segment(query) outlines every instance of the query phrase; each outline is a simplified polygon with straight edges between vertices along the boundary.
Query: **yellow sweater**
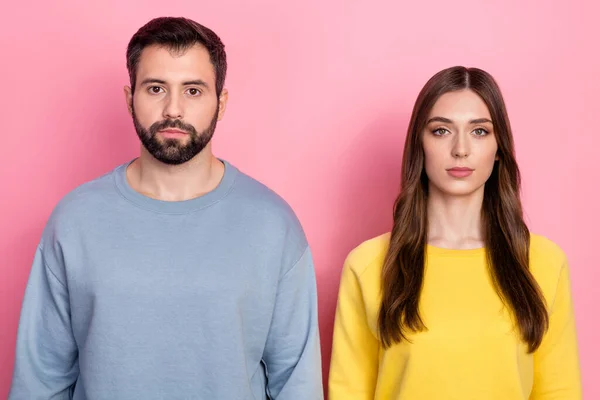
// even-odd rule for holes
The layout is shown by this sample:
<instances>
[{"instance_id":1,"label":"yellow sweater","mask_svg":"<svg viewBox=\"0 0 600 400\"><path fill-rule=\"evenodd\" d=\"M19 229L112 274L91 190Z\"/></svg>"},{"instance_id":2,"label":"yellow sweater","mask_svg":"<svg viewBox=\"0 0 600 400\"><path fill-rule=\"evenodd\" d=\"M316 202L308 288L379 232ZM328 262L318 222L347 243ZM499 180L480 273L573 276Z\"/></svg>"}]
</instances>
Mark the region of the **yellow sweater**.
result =
<instances>
[{"instance_id":1,"label":"yellow sweater","mask_svg":"<svg viewBox=\"0 0 600 400\"><path fill-rule=\"evenodd\" d=\"M409 335L411 343L403 342L384 350L377 338L377 321L380 302L380 275L390 236L386 234L365 242L351 252L343 269L335 323L329 385L329 400L434 400L443 399L468 400L581 399L580 375L575 325L570 289L569 273L566 257L559 247L544 237L531 235L530 268L542 290L549 308L550 325L541 345L535 353L529 354L511 320L511 316L495 292L488 273L484 250L451 250L427 246L427 261L419 311L428 330Z\"/></svg>"}]
</instances>

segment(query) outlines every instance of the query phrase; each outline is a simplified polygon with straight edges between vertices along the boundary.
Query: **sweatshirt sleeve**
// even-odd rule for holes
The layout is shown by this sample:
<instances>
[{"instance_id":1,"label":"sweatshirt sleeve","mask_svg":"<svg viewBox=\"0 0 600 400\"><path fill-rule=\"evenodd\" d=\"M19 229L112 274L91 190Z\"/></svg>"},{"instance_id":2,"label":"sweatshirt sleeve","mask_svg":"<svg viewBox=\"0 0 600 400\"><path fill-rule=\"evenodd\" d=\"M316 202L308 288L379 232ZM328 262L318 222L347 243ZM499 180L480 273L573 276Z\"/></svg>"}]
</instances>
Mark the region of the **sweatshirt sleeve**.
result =
<instances>
[{"instance_id":1,"label":"sweatshirt sleeve","mask_svg":"<svg viewBox=\"0 0 600 400\"><path fill-rule=\"evenodd\" d=\"M566 261L564 261L558 280L555 297L550 311L549 328L540 346L534 354L534 382L530 400L577 400L582 398L582 394L576 330L573 306L570 287L569 268Z\"/></svg>"},{"instance_id":2,"label":"sweatshirt sleeve","mask_svg":"<svg viewBox=\"0 0 600 400\"><path fill-rule=\"evenodd\" d=\"M368 326L365 304L359 279L352 267L349 256L344 265L340 286L335 319L331 362L329 380L329 400L370 400L374 398L378 372L379 342Z\"/></svg>"},{"instance_id":3,"label":"sweatshirt sleeve","mask_svg":"<svg viewBox=\"0 0 600 400\"><path fill-rule=\"evenodd\" d=\"M31 400L66 400L71 398L71 391L78 376L78 352L71 328L69 295L66 285L48 265L42 249L38 247L30 273L22 306L17 338L15 365L8 400L26 399Z\"/></svg>"},{"instance_id":4,"label":"sweatshirt sleeve","mask_svg":"<svg viewBox=\"0 0 600 400\"><path fill-rule=\"evenodd\" d=\"M315 400L323 399L322 370L318 317L318 310L315 273L310 249L306 248L303 255L295 264L279 281L276 298L275 307L263 357L268 372L268 390L273 400L296 400L300 399Z\"/></svg>"}]
</instances>

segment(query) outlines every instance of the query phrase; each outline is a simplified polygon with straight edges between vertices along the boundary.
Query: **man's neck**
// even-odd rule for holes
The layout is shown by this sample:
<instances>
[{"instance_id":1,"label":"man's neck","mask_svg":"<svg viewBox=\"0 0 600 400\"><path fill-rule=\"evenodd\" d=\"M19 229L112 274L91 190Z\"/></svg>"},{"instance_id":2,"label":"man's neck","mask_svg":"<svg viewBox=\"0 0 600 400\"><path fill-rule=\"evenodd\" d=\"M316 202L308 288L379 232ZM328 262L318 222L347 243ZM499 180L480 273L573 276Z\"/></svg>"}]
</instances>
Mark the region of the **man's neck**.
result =
<instances>
[{"instance_id":1,"label":"man's neck","mask_svg":"<svg viewBox=\"0 0 600 400\"><path fill-rule=\"evenodd\" d=\"M154 199L165 201L184 201L199 197L215 189L220 182L224 174L224 164L213 155L209 144L203 151L187 162L179 165L169 165L157 160L143 147L139 158L129 165L126 176L131 187L139 193Z\"/></svg>"}]
</instances>

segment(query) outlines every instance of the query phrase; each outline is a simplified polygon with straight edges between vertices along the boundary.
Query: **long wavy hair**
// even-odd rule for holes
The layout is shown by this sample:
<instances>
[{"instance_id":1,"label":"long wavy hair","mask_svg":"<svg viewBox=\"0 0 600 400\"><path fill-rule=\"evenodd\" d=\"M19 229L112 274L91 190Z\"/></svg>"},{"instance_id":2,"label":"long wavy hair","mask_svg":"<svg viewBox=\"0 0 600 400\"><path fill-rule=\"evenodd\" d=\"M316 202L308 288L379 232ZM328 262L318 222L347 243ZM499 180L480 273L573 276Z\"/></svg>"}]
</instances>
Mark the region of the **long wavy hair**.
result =
<instances>
[{"instance_id":1,"label":"long wavy hair","mask_svg":"<svg viewBox=\"0 0 600 400\"><path fill-rule=\"evenodd\" d=\"M427 329L419 313L419 300L423 284L426 254L428 219L427 213L428 181L424 166L423 134L430 111L441 95L450 92L468 89L480 96L487 106L491 115L498 147L497 160L490 177L485 184L482 211L483 234L487 258L493 283L500 298L511 311L522 338L531 353L537 349L548 326L548 314L543 296L529 269L529 253L530 233L524 221L520 196L520 174L515 155L512 131L503 98L497 83L490 74L480 69L459 66L446 69L433 76L422 89L415 103L408 129L403 156L402 168L401 191L394 205L391 239L382 272L382 298L377 327L384 348L407 339L408 331L418 332Z\"/></svg>"}]
</instances>

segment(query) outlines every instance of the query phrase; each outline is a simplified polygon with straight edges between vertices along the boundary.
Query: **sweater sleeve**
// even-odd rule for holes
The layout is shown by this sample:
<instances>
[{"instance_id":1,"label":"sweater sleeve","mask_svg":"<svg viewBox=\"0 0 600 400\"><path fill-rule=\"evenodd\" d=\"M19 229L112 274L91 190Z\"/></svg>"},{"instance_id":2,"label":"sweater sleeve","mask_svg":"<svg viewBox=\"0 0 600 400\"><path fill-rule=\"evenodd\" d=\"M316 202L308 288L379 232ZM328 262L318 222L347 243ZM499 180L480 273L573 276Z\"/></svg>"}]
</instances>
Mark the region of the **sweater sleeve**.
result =
<instances>
[{"instance_id":1,"label":"sweater sleeve","mask_svg":"<svg viewBox=\"0 0 600 400\"><path fill-rule=\"evenodd\" d=\"M378 373L378 363L379 341L373 334L368 325L365 305L359 279L352 267L349 256L343 269L334 326L332 354L329 379L329 400L370 400L374 398Z\"/></svg>"},{"instance_id":2,"label":"sweater sleeve","mask_svg":"<svg viewBox=\"0 0 600 400\"><path fill-rule=\"evenodd\" d=\"M37 249L29 277L22 306L17 338L15 366L8 400L28 399L35 400L67 400L71 398L71 391L79 373L77 348L71 326L69 297L66 285L60 280L47 263L41 248Z\"/></svg>"},{"instance_id":3,"label":"sweater sleeve","mask_svg":"<svg viewBox=\"0 0 600 400\"><path fill-rule=\"evenodd\" d=\"M271 397L277 400L288 400L305 399L316 400L323 399L322 375L316 282L314 267L311 253L308 247L301 258L291 270L286 273L279 283L272 323L268 336L263 358L268 370L268 390Z\"/></svg>"},{"instance_id":4,"label":"sweater sleeve","mask_svg":"<svg viewBox=\"0 0 600 400\"><path fill-rule=\"evenodd\" d=\"M533 389L529 400L577 400L582 398L582 394L578 353L577 339L574 314L570 285L569 270L566 260L561 269L552 306L550 310L549 328L540 346L534 354L534 378Z\"/></svg>"}]
</instances>

